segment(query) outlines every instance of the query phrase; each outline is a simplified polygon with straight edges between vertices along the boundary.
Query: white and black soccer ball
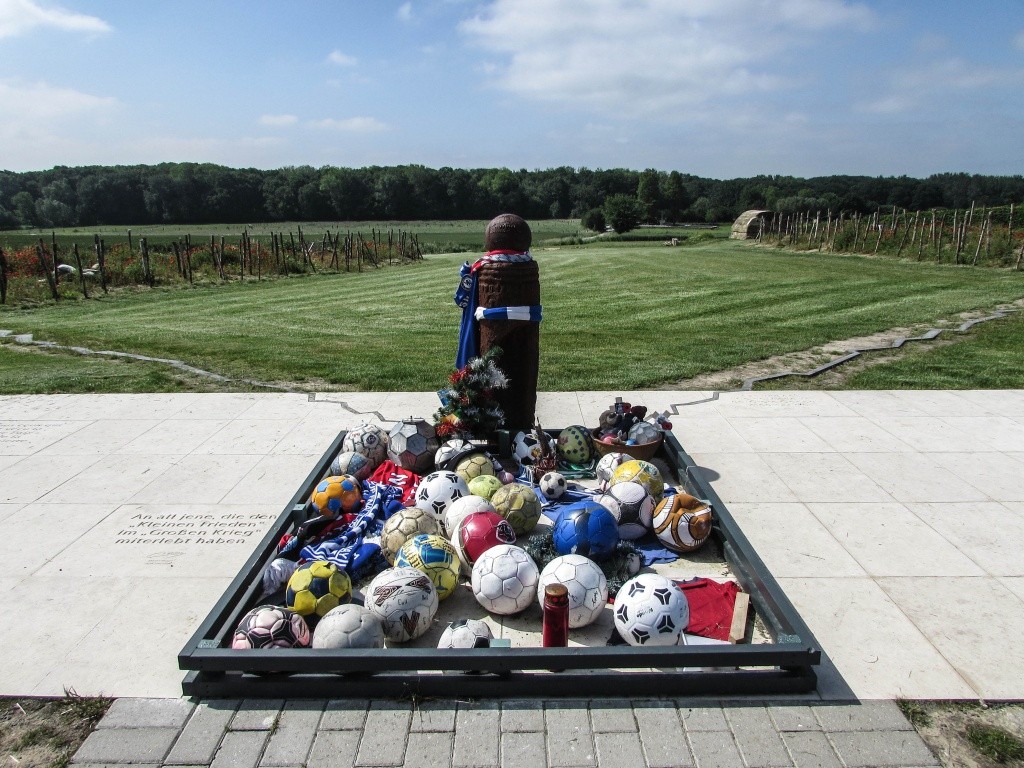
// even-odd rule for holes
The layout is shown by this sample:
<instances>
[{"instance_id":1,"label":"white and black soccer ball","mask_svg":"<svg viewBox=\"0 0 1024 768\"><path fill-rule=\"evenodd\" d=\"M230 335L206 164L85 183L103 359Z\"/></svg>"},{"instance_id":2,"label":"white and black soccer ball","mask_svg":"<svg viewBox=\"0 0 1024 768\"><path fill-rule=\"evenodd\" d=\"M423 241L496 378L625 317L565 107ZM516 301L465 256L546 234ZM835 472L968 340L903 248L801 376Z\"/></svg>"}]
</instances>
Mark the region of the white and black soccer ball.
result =
<instances>
[{"instance_id":1,"label":"white and black soccer ball","mask_svg":"<svg viewBox=\"0 0 1024 768\"><path fill-rule=\"evenodd\" d=\"M541 455L542 447L538 438L532 433L521 431L514 436L512 448L513 457L522 465L532 465Z\"/></svg>"},{"instance_id":2,"label":"white and black soccer ball","mask_svg":"<svg viewBox=\"0 0 1024 768\"><path fill-rule=\"evenodd\" d=\"M385 636L381 620L372 612L363 606L350 603L335 607L329 611L319 620L313 633L312 648L340 649L349 648L384 648Z\"/></svg>"},{"instance_id":3,"label":"white and black soccer ball","mask_svg":"<svg viewBox=\"0 0 1024 768\"><path fill-rule=\"evenodd\" d=\"M472 589L479 604L494 615L513 615L526 609L535 598L539 575L538 568L528 553L519 546L508 544L500 544L485 551L474 564L472 572Z\"/></svg>"},{"instance_id":4,"label":"white and black soccer ball","mask_svg":"<svg viewBox=\"0 0 1024 768\"><path fill-rule=\"evenodd\" d=\"M593 501L599 503L611 512L617 523L620 520L621 514L619 507L618 500L614 497L607 493L603 493L593 497Z\"/></svg>"},{"instance_id":5,"label":"white and black soccer ball","mask_svg":"<svg viewBox=\"0 0 1024 768\"><path fill-rule=\"evenodd\" d=\"M496 512L495 508L487 498L471 494L455 500L447 508L444 514L444 529L450 539L454 539L460 523L470 514L483 511Z\"/></svg>"},{"instance_id":6,"label":"white and black soccer ball","mask_svg":"<svg viewBox=\"0 0 1024 768\"><path fill-rule=\"evenodd\" d=\"M602 491L606 490L611 480L614 471L625 461L629 459L628 455L618 452L611 452L603 456L598 462L595 470L599 488Z\"/></svg>"},{"instance_id":7,"label":"white and black soccer ball","mask_svg":"<svg viewBox=\"0 0 1024 768\"><path fill-rule=\"evenodd\" d=\"M656 441L661 435L661 431L652 423L645 421L639 421L630 428L627 435L627 439L641 445Z\"/></svg>"},{"instance_id":8,"label":"white and black soccer ball","mask_svg":"<svg viewBox=\"0 0 1024 768\"><path fill-rule=\"evenodd\" d=\"M453 621L442 633L437 646L440 649L459 649L486 648L490 646L490 642L493 638L493 634L488 624L481 620L464 618Z\"/></svg>"},{"instance_id":9,"label":"white and black soccer ball","mask_svg":"<svg viewBox=\"0 0 1024 768\"><path fill-rule=\"evenodd\" d=\"M539 481L538 486L542 494L549 500L554 500L560 498L565 492L568 486L566 478L559 472L552 471L544 474Z\"/></svg>"},{"instance_id":10,"label":"white and black soccer ball","mask_svg":"<svg viewBox=\"0 0 1024 768\"><path fill-rule=\"evenodd\" d=\"M341 451L346 452L354 452L365 456L370 462L371 472L387 458L388 438L387 432L377 425L367 422L363 422L348 432L342 442Z\"/></svg>"},{"instance_id":11,"label":"white and black soccer ball","mask_svg":"<svg viewBox=\"0 0 1024 768\"><path fill-rule=\"evenodd\" d=\"M386 639L399 643L417 638L429 629L438 609L439 602L437 590L428 575L412 567L397 567L387 569L378 574L364 591L364 605L381 620Z\"/></svg>"},{"instance_id":12,"label":"white and black soccer ball","mask_svg":"<svg viewBox=\"0 0 1024 768\"><path fill-rule=\"evenodd\" d=\"M439 447L435 427L424 420L411 418L395 423L392 427L388 436L387 457L397 465L416 474L424 474L433 467L434 457Z\"/></svg>"},{"instance_id":13,"label":"white and black soccer ball","mask_svg":"<svg viewBox=\"0 0 1024 768\"><path fill-rule=\"evenodd\" d=\"M453 438L443 443L436 451L434 457L434 462L436 470L454 469L446 464L459 457L466 455L474 450L474 446L469 442L460 438Z\"/></svg>"},{"instance_id":14,"label":"white and black soccer ball","mask_svg":"<svg viewBox=\"0 0 1024 768\"><path fill-rule=\"evenodd\" d=\"M569 605L569 628L578 628L588 625L595 621L604 609L608 598L607 578L598 565L593 561L581 555L570 554L557 557L550 561L540 574L537 593L538 601L543 609L545 588L551 584L562 584L568 589Z\"/></svg>"},{"instance_id":15,"label":"white and black soccer ball","mask_svg":"<svg viewBox=\"0 0 1024 768\"><path fill-rule=\"evenodd\" d=\"M632 578L623 585L616 595L613 614L615 626L621 637L632 646L649 645L667 646L678 644L689 621L689 609L687 599L682 589L667 577L654 573L645 573Z\"/></svg>"},{"instance_id":16,"label":"white and black soccer ball","mask_svg":"<svg viewBox=\"0 0 1024 768\"><path fill-rule=\"evenodd\" d=\"M415 498L415 505L420 508L431 512L434 516L439 525L443 524L446 511L451 504L458 499L470 495L466 482L456 473L449 471L436 471L425 476L421 481L418 487Z\"/></svg>"},{"instance_id":17,"label":"white and black soccer ball","mask_svg":"<svg viewBox=\"0 0 1024 768\"><path fill-rule=\"evenodd\" d=\"M361 481L366 480L373 471L370 465L370 460L362 454L352 451L342 451L334 459L330 468L330 476L350 475Z\"/></svg>"},{"instance_id":18,"label":"white and black soccer ball","mask_svg":"<svg viewBox=\"0 0 1024 768\"><path fill-rule=\"evenodd\" d=\"M602 498L607 497L614 500L619 510L618 523L620 539L633 540L643 537L650 529L656 504L654 499L645 487L638 482L628 481L611 486Z\"/></svg>"}]
</instances>

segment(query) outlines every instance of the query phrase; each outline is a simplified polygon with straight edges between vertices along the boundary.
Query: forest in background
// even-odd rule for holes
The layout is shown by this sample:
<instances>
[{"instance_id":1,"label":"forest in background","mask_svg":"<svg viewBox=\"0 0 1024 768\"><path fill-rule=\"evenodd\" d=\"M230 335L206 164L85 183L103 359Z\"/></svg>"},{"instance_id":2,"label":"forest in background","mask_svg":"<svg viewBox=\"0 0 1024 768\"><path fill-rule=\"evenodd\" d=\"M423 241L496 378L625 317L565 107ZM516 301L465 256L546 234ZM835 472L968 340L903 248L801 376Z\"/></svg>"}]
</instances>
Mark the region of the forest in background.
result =
<instances>
[{"instance_id":1,"label":"forest in background","mask_svg":"<svg viewBox=\"0 0 1024 768\"><path fill-rule=\"evenodd\" d=\"M486 219L509 210L530 219L581 218L616 195L635 197L641 222L725 222L747 209L767 208L781 212L827 211L866 214L892 206L912 211L1024 203L1024 175L992 176L962 173L935 174L926 178L849 176L840 175L805 178L771 175L725 180L708 179L673 171L557 167L541 170L430 168L419 165L353 168L300 166L268 170L231 168L214 164L165 163L156 165L64 167L28 172L0 171L0 229L121 225L370 220L383 221Z\"/></svg>"}]
</instances>

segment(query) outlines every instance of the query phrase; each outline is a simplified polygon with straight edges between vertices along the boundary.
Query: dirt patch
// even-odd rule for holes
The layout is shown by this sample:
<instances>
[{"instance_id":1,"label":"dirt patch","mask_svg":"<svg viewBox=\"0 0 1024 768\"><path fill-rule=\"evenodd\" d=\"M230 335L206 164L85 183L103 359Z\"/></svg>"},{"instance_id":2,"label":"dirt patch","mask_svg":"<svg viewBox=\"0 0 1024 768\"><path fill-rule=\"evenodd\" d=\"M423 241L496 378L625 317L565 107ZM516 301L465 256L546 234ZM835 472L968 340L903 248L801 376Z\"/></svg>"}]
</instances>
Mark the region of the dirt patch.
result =
<instances>
[{"instance_id":1,"label":"dirt patch","mask_svg":"<svg viewBox=\"0 0 1024 768\"><path fill-rule=\"evenodd\" d=\"M72 756L109 708L112 699L84 697L69 695L61 699L47 699L0 697L0 758L6 768L62 768L68 765Z\"/></svg>"},{"instance_id":2,"label":"dirt patch","mask_svg":"<svg viewBox=\"0 0 1024 768\"><path fill-rule=\"evenodd\" d=\"M1024 704L1013 704L986 706L974 703L918 702L901 701L899 705L945 768L1024 768L1024 758L1006 756L1001 760L983 754L979 749L987 749L993 744L1017 744L1024 750ZM996 733L999 739L978 738L977 734ZM969 733L975 734L973 744Z\"/></svg>"},{"instance_id":3,"label":"dirt patch","mask_svg":"<svg viewBox=\"0 0 1024 768\"><path fill-rule=\"evenodd\" d=\"M919 336L932 329L954 329L966 321L987 316L1000 309L1024 309L1024 298L1011 303L1000 305L992 310L974 310L924 323L889 329L868 335L833 341L807 349L750 362L731 368L704 374L663 385L658 389L673 390L714 390L725 391L737 389L748 379L787 372L808 372L830 361L854 351L873 347L890 346L898 339ZM826 375L836 376L838 371L843 371L843 377L869 366L890 361L904 354L909 347L905 346L888 352L876 352L842 365ZM944 334L935 340L911 343L915 345L943 346L957 341L956 334ZM805 380L797 377L783 379L786 388L801 388L797 381L805 384L805 388L824 388L821 383L807 385ZM842 379L836 379L833 384L841 384Z\"/></svg>"}]
</instances>

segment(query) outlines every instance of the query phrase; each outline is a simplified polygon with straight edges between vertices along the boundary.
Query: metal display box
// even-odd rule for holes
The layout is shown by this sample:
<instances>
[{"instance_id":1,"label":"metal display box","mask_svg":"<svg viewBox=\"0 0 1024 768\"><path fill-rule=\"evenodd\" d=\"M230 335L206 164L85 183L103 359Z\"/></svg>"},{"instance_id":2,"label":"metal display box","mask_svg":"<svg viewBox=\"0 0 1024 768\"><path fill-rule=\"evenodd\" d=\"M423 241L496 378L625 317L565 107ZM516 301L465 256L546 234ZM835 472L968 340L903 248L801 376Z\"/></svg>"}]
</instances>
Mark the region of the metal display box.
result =
<instances>
[{"instance_id":1,"label":"metal display box","mask_svg":"<svg viewBox=\"0 0 1024 768\"><path fill-rule=\"evenodd\" d=\"M750 597L751 605L772 639L772 643L659 647L618 646L551 648L527 647L454 650L395 647L363 650L281 649L236 651L226 647L241 617L258 603L264 569L275 556L278 540L312 515L307 500L340 449L343 432L326 451L204 621L177 656L180 669L188 670L181 686L185 695L204 697L333 698L481 697L775 694L814 691L821 652L809 630L715 492L673 435L667 432L658 456L669 464L688 492L713 503L714 533L735 580ZM496 449L508 448L510 435L498 432Z\"/></svg>"}]
</instances>

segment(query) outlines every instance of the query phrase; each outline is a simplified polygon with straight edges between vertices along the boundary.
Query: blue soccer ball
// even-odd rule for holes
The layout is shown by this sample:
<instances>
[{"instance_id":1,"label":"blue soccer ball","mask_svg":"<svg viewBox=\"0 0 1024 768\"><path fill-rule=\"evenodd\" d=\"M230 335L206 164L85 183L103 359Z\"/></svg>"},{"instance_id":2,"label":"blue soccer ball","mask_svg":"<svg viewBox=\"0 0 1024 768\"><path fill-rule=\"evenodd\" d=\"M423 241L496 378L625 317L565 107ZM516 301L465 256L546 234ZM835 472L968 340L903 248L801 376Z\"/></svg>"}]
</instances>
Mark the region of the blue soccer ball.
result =
<instances>
[{"instance_id":1,"label":"blue soccer ball","mask_svg":"<svg viewBox=\"0 0 1024 768\"><path fill-rule=\"evenodd\" d=\"M553 544L560 555L579 554L594 560L604 559L612 554L619 541L618 525L613 515L606 507L592 500L583 500L567 506L562 510L553 528Z\"/></svg>"}]
</instances>

